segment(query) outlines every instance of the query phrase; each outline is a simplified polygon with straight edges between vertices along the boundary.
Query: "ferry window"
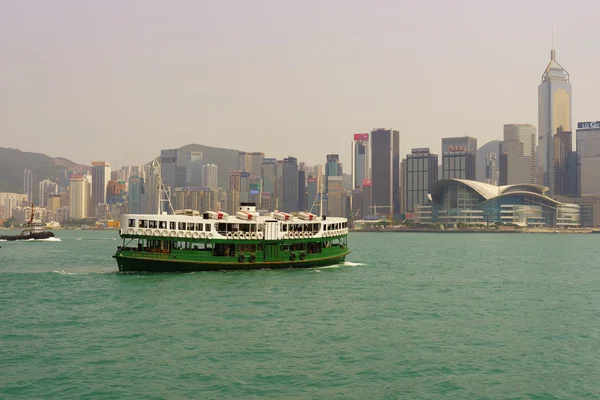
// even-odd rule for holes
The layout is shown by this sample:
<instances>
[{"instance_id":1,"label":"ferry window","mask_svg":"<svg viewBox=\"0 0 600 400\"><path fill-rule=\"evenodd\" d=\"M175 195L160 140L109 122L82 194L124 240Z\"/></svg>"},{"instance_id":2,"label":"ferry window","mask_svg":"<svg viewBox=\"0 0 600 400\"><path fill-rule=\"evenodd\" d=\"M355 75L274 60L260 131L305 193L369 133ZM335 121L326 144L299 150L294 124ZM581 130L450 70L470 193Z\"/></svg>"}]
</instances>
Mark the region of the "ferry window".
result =
<instances>
[{"instance_id":1,"label":"ferry window","mask_svg":"<svg viewBox=\"0 0 600 400\"><path fill-rule=\"evenodd\" d=\"M148 221L146 220L140 220L139 223L139 227L143 228L147 228L148 226Z\"/></svg>"},{"instance_id":2,"label":"ferry window","mask_svg":"<svg viewBox=\"0 0 600 400\"><path fill-rule=\"evenodd\" d=\"M159 221L159 229L166 229L167 225L167 221Z\"/></svg>"},{"instance_id":3,"label":"ferry window","mask_svg":"<svg viewBox=\"0 0 600 400\"><path fill-rule=\"evenodd\" d=\"M129 219L128 222L128 227L135 227L135 219Z\"/></svg>"},{"instance_id":4,"label":"ferry window","mask_svg":"<svg viewBox=\"0 0 600 400\"><path fill-rule=\"evenodd\" d=\"M202 231L203 229L203 224L199 223L196 223L195 226L195 230L198 231Z\"/></svg>"},{"instance_id":5,"label":"ferry window","mask_svg":"<svg viewBox=\"0 0 600 400\"><path fill-rule=\"evenodd\" d=\"M176 223L174 221L170 221L169 224L169 229L173 230L176 229Z\"/></svg>"},{"instance_id":6,"label":"ferry window","mask_svg":"<svg viewBox=\"0 0 600 400\"><path fill-rule=\"evenodd\" d=\"M195 225L194 223L187 223L187 230L192 231L194 231Z\"/></svg>"},{"instance_id":7,"label":"ferry window","mask_svg":"<svg viewBox=\"0 0 600 400\"><path fill-rule=\"evenodd\" d=\"M157 221L153 220L150 220L149 223L149 228L155 229L156 227L157 229Z\"/></svg>"},{"instance_id":8,"label":"ferry window","mask_svg":"<svg viewBox=\"0 0 600 400\"><path fill-rule=\"evenodd\" d=\"M286 232L288 231L288 224L282 224L283 231Z\"/></svg>"},{"instance_id":9,"label":"ferry window","mask_svg":"<svg viewBox=\"0 0 600 400\"><path fill-rule=\"evenodd\" d=\"M205 224L205 231L211 231L211 227L210 224Z\"/></svg>"},{"instance_id":10,"label":"ferry window","mask_svg":"<svg viewBox=\"0 0 600 400\"><path fill-rule=\"evenodd\" d=\"M185 230L185 222L179 222L178 225L178 230Z\"/></svg>"},{"instance_id":11,"label":"ferry window","mask_svg":"<svg viewBox=\"0 0 600 400\"><path fill-rule=\"evenodd\" d=\"M263 225L261 224L257 224L258 232L262 232L263 230Z\"/></svg>"}]
</instances>

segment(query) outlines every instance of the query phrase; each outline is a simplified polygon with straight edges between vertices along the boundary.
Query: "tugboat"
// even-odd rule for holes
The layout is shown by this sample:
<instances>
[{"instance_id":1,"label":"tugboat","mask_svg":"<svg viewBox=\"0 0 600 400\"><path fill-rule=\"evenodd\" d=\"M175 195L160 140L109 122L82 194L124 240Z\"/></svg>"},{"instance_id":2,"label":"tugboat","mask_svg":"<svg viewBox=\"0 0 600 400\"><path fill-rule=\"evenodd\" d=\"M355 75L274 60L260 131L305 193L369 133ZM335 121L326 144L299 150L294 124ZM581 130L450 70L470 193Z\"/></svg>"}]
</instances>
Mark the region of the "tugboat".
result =
<instances>
[{"instance_id":1,"label":"tugboat","mask_svg":"<svg viewBox=\"0 0 600 400\"><path fill-rule=\"evenodd\" d=\"M34 204L32 203L30 220L26 223L25 227L19 235L11 236L0 236L0 240L12 241L25 240L29 240L33 239L35 240L46 239L54 237L54 233L49 231L45 231L45 226L40 222L33 222L34 214Z\"/></svg>"}]
</instances>

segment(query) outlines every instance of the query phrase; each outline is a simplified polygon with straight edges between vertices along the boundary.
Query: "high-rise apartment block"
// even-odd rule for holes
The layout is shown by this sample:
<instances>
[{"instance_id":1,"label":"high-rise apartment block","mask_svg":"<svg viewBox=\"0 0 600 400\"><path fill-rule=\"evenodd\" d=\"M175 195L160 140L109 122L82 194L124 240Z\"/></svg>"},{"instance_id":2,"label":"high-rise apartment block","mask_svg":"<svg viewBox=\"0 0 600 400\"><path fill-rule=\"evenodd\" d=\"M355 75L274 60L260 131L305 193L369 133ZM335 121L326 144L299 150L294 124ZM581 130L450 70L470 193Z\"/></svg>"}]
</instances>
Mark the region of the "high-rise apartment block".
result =
<instances>
[{"instance_id":1,"label":"high-rise apartment block","mask_svg":"<svg viewBox=\"0 0 600 400\"><path fill-rule=\"evenodd\" d=\"M371 143L371 152L372 200L373 214L394 214L400 211L400 148L399 131L390 129L379 128L373 130L370 135Z\"/></svg>"},{"instance_id":2,"label":"high-rise apartment block","mask_svg":"<svg viewBox=\"0 0 600 400\"><path fill-rule=\"evenodd\" d=\"M578 177L578 193L583 196L590 195L600 195L600 120L593 122L581 122L577 124L576 139Z\"/></svg>"},{"instance_id":3,"label":"high-rise apartment block","mask_svg":"<svg viewBox=\"0 0 600 400\"><path fill-rule=\"evenodd\" d=\"M430 153L428 148L415 148L406 156L404 169L405 175L403 179L405 187L403 190L406 196L404 200L405 204L404 208L406 212L414 212L417 206L428 203L428 196L438 177L438 155Z\"/></svg>"},{"instance_id":4,"label":"high-rise apartment block","mask_svg":"<svg viewBox=\"0 0 600 400\"><path fill-rule=\"evenodd\" d=\"M536 145L536 130L535 126L528 124L504 124L504 133L503 149L507 156L507 184L517 184L526 183L535 184L537 180Z\"/></svg>"},{"instance_id":5,"label":"high-rise apartment block","mask_svg":"<svg viewBox=\"0 0 600 400\"><path fill-rule=\"evenodd\" d=\"M23 189L23 193L27 195L27 200L30 204L33 200L33 173L31 169L27 168L24 169Z\"/></svg>"},{"instance_id":6,"label":"high-rise apartment block","mask_svg":"<svg viewBox=\"0 0 600 400\"><path fill-rule=\"evenodd\" d=\"M352 141L351 154L351 165L352 185L352 189L359 188L361 187L364 180L370 178L370 170L369 133L360 133L358 134L354 134L354 140Z\"/></svg>"},{"instance_id":7,"label":"high-rise apartment block","mask_svg":"<svg viewBox=\"0 0 600 400\"><path fill-rule=\"evenodd\" d=\"M469 136L462 137L442 138L442 179L461 179L476 180L477 174L476 164L477 152L477 139Z\"/></svg>"},{"instance_id":8,"label":"high-rise apartment block","mask_svg":"<svg viewBox=\"0 0 600 400\"><path fill-rule=\"evenodd\" d=\"M47 206L47 198L51 195L58 193L58 184L48 179L46 179L39 183L39 198L38 203L41 208Z\"/></svg>"},{"instance_id":9,"label":"high-rise apartment block","mask_svg":"<svg viewBox=\"0 0 600 400\"><path fill-rule=\"evenodd\" d=\"M550 188L550 194L555 194L555 160L554 137L561 125L564 131L571 131L572 93L569 73L556 61L554 48L551 52L551 59L542 76L542 81L538 88L538 135L539 139L537 156L538 162L538 177L539 183Z\"/></svg>"}]
</instances>

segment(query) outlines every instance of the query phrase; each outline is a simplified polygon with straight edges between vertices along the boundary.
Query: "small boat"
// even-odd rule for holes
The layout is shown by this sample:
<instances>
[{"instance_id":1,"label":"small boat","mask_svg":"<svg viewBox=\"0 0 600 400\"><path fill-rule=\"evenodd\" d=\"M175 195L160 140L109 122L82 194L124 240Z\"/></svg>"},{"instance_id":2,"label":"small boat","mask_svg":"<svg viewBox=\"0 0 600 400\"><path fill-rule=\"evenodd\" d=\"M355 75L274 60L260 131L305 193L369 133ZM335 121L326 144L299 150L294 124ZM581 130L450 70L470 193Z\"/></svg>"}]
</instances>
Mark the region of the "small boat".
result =
<instances>
[{"instance_id":1,"label":"small boat","mask_svg":"<svg viewBox=\"0 0 600 400\"><path fill-rule=\"evenodd\" d=\"M34 206L32 202L30 221L29 219L24 228L19 235L9 236L0 236L0 240L12 241L27 240L37 240L46 239L54 237L54 233L50 232L45 229L45 225L40 222L33 222L34 214Z\"/></svg>"}]
</instances>

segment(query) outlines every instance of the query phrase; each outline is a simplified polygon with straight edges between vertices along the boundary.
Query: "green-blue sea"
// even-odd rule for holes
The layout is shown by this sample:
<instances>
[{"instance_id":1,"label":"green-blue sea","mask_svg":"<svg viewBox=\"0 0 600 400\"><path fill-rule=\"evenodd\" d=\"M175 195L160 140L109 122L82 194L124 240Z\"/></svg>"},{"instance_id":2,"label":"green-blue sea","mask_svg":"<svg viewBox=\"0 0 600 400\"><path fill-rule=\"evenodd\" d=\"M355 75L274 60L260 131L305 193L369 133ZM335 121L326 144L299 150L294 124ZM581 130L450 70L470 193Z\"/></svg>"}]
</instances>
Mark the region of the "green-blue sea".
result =
<instances>
[{"instance_id":1,"label":"green-blue sea","mask_svg":"<svg viewBox=\"0 0 600 400\"><path fill-rule=\"evenodd\" d=\"M567 399L600 398L600 235L509 234L350 233L349 244L353 251L345 264L318 269L170 274L120 274L111 256L119 243L116 231L57 231L60 242L0 242L0 399L502 399Z\"/></svg>"}]
</instances>

